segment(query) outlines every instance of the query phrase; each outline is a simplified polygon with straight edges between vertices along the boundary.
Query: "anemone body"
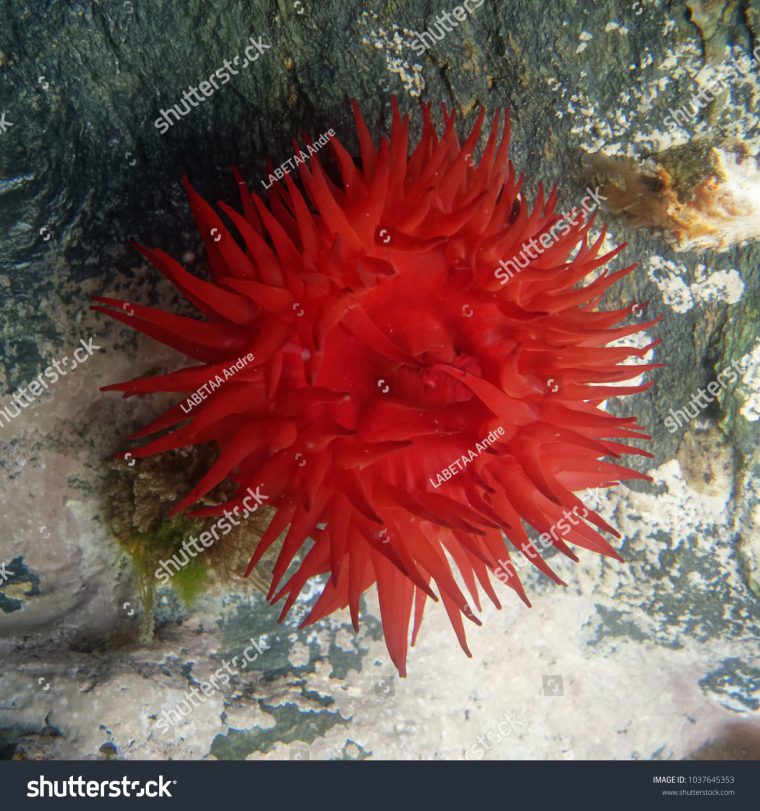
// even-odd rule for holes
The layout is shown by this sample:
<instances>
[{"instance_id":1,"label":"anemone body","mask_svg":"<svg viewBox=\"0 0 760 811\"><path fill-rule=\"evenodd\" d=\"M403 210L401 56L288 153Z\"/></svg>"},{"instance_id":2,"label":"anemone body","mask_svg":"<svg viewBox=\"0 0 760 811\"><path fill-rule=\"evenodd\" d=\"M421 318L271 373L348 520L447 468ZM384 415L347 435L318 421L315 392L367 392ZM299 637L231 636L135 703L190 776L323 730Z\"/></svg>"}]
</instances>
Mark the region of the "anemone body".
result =
<instances>
[{"instance_id":1,"label":"anemone body","mask_svg":"<svg viewBox=\"0 0 760 811\"><path fill-rule=\"evenodd\" d=\"M495 575L529 604L509 555L523 555L549 577L562 583L530 541L525 527L548 533L566 513L583 508L586 518L551 536L552 546L576 561L573 546L619 558L601 532L618 533L579 499L577 492L643 476L615 462L624 453L648 454L625 443L642 435L634 419L613 417L600 407L607 397L631 394L647 386L619 386L654 365L624 365L622 361L650 350L607 345L656 322L621 325L634 308L604 312L597 308L606 290L635 266L614 273L601 269L621 248L600 257L603 234L591 244L588 220L554 235L550 246L503 285L494 274L500 263L558 223L555 191L546 200L540 187L531 212L508 156L509 119L496 114L479 160L474 159L484 118L482 110L464 145L457 138L454 115L443 110L443 134L437 134L429 106L422 105L423 127L417 146L409 150L409 121L393 104L392 133L375 145L355 105L361 160L357 164L336 139L331 140L333 175L314 156L299 166L300 185L288 175L270 190L268 206L248 190L238 174L243 213L220 202L226 221L185 182L192 211L205 240L211 281L197 278L160 250L139 249L201 312L199 320L105 297L96 308L191 357L197 364L170 374L107 386L128 396L162 391L191 394L250 352L254 359L189 412L181 401L132 438L154 438L132 452L137 457L214 440L220 449L216 462L172 512L188 509L225 478L239 483L238 495L217 507L196 509L195 514L216 514L241 505L248 487L261 487L273 516L251 559L248 574L273 543L281 541L268 598L274 602L284 598L283 617L311 577L329 575L305 625L347 606L358 629L360 596L376 583L387 647L403 676L409 642L417 636L427 599L440 600L467 655L464 618L477 624L481 590L499 607L491 579ZM301 565L286 578L291 562L303 547Z\"/></svg>"}]
</instances>

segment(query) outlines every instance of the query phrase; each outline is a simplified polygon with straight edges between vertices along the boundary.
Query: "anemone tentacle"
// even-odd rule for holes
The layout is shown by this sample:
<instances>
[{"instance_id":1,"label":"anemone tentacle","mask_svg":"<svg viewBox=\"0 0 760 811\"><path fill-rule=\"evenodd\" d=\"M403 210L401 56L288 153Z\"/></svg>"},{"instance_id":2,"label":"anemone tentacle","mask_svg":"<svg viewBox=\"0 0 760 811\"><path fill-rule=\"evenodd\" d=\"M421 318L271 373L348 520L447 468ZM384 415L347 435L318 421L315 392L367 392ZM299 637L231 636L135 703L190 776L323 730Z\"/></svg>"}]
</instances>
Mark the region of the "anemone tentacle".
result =
<instances>
[{"instance_id":1,"label":"anemone tentacle","mask_svg":"<svg viewBox=\"0 0 760 811\"><path fill-rule=\"evenodd\" d=\"M299 165L300 186L289 176L270 190L268 205L249 191L236 171L243 213L219 204L231 226L184 180L193 214L205 242L211 280L200 280L160 250L139 250L200 311L197 319L105 297L94 308L188 355L196 364L170 374L106 386L128 397L155 392L191 393L247 352L254 358L244 369L186 414L179 404L135 436L142 439L169 429L134 452L140 456L214 440L221 450L216 463L172 512L189 509L225 478L240 485L230 502L195 512L214 515L241 504L247 488L261 486L273 511L270 526L253 554L248 571L281 538L269 598L284 601L283 617L311 577L329 575L305 625L347 606L358 629L360 596L376 583L388 650L401 675L405 673L412 614L416 638L427 598L442 601L462 648L468 653L463 618L479 625L480 589L499 607L490 576L507 584L530 606L510 556L521 556L557 582L562 582L530 542L525 525L550 535L553 547L575 561L572 545L620 559L602 533L618 534L575 493L645 476L616 463L623 454L650 455L627 442L646 437L633 418L614 417L600 407L605 398L642 392L649 384L619 385L661 364L625 365L653 349L608 345L654 325L658 319L623 325L633 308L598 310L603 293L636 266L613 273L603 269L623 247L602 255L604 235L589 240L590 219L558 229L557 192L540 189L531 211L508 154L509 115L495 115L479 162L473 159L486 113L481 111L464 145L457 138L454 115L443 108L444 133L438 136L429 104L422 104L423 130L418 144L409 151L409 116L401 116L394 99L390 137L375 145L355 103L361 158L357 164L335 138L329 143L338 173L328 174L317 155ZM547 248L502 284L494 271L529 241L546 236ZM286 571L310 538L313 542L294 574L284 583ZM580 517L558 536L550 531L569 514Z\"/></svg>"}]
</instances>

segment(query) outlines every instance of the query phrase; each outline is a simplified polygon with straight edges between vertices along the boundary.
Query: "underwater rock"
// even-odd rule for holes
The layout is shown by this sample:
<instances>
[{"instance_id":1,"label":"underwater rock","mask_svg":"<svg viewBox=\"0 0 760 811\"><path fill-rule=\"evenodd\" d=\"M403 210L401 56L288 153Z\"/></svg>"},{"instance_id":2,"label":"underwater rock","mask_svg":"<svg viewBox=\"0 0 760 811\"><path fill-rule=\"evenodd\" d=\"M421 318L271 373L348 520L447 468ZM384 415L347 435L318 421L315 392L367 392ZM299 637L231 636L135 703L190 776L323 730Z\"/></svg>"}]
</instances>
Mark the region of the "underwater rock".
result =
<instances>
[{"instance_id":1,"label":"underwater rock","mask_svg":"<svg viewBox=\"0 0 760 811\"><path fill-rule=\"evenodd\" d=\"M4 329L0 376L6 405L12 392L91 333L105 349L0 432L2 533L0 562L24 561L0 617L0 749L5 757L229 757L283 759L308 752L313 759L355 753L394 758L477 756L476 741L509 713L514 729L486 758L683 758L721 735L729 720L755 721L760 523L757 516L760 354L711 415L733 448L739 472L732 492L718 469L699 493L699 445L668 432L662 420L710 379L716 358L725 366L754 348L758 331L756 246L721 248L752 233L736 204L757 167L728 150L711 169L706 157L725 142L709 131L693 142L693 189L715 177L713 190L694 208L686 196L663 195L664 179L631 157L630 176L640 187L642 224L655 225L673 211L710 249L709 274L735 274L745 285L725 296L695 295L681 309L645 272L651 261L673 262L672 250L657 234L600 213L610 243L630 242L625 256L644 265L621 285L615 304L648 301L651 315L665 314L656 359L667 361L657 386L639 397L637 418L650 429L655 458L640 465L655 481L597 497L601 514L621 527L624 565L582 556L580 565L562 571L569 588L551 589L532 577L533 609L508 601L471 640L473 661L461 657L445 617L432 612L408 679L398 680L384 650L372 598L363 606L364 630L356 637L345 615L302 631L246 586L231 594L210 587L188 608L167 591L157 593L158 634L150 645L137 644L139 597L132 563L110 526L104 505L106 470L128 435L174 401L115 400L97 391L111 380L174 371L183 360L86 314L89 297L106 292L167 309L179 303L128 246L131 239L165 248L206 279L204 252L185 208L179 180L185 170L206 197L230 199L235 191L225 167L237 164L253 187L267 178L266 156L277 166L292 154L291 137L333 129L357 156L345 98L357 97L374 131L386 128L392 93L412 112L419 98L445 103L469 123L477 106L511 109L515 167L558 187L564 211L579 204L587 184L580 165L583 153L657 155L668 147L663 121L704 63L701 37L684 3L584 4L546 4L538 27L533 3L487 3L422 57L412 46L413 36L433 22L419 4L367 2L226 3L209 15L207 2L95 3L73 0L36 15L22 4L7 4L0 36L0 109L14 125L0 135L0 287ZM250 636L265 635L271 650L166 736L157 731L156 720L223 659L238 655ZM272 44L270 50L161 136L153 120L256 34ZM752 95L736 93L725 115L743 142L752 139ZM722 13L705 29L712 60L729 38L741 49L751 38L740 22L744 37L728 38ZM696 285L693 258L685 251L676 267L687 290ZM729 225L728 239L710 226L711 211ZM747 3L747 20L759 32L758 2Z\"/></svg>"}]
</instances>

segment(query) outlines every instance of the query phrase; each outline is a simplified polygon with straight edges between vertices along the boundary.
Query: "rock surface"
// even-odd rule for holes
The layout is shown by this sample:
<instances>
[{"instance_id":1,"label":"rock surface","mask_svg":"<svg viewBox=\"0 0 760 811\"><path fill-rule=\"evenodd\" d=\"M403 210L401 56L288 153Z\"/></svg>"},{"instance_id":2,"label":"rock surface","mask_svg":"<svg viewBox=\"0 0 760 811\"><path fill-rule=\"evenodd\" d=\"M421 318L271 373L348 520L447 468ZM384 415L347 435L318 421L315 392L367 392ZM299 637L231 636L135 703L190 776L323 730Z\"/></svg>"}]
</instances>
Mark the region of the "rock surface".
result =
<instances>
[{"instance_id":1,"label":"rock surface","mask_svg":"<svg viewBox=\"0 0 760 811\"><path fill-rule=\"evenodd\" d=\"M31 758L685 758L694 753L756 757L760 722L760 519L758 433L760 410L757 243L720 253L674 253L660 234L633 230L608 215L610 245L625 240L641 265L611 301L649 301L649 313L663 314L657 359L666 361L654 388L623 405L653 433L650 483L593 495L599 511L621 530L623 565L582 553L580 565L559 562L564 590L527 574L530 611L508 595L503 611L485 608L484 627L470 632L473 660L461 654L443 610L429 610L405 680L397 679L381 638L376 600L369 598L358 637L343 614L303 631L249 589L210 589L191 609L161 591L155 641L137 642L140 602L132 564L109 532L102 500L108 459L131 431L162 409L159 398L121 401L97 387L177 364L177 356L87 311L90 295L107 294L170 306L174 295L127 245L130 239L161 247L202 272L202 250L178 181L184 171L208 198L234 199L233 163L255 188L267 177L265 157L277 164L292 155L291 139L305 129L315 137L331 128L356 151L348 98L357 97L373 133L383 132L393 93L412 111L419 97L448 104L470 121L478 105L511 108L513 127L512 161L526 173L529 196L539 182L559 184L561 205L571 208L585 193L584 157L597 151L644 160L677 145L739 139L757 156L760 138L753 102L760 90L757 66L686 127L671 132L663 120L730 61L758 44L760 3L487 1L424 56L414 52L413 35L431 25L438 6L408 2L237 0L218 8L199 1L56 3L43 15L5 0L0 45L0 150L0 307L3 313L2 408L18 388L92 336L99 350L10 422L0 417L1 560L9 573L0 583L0 754ZM153 123L188 88L243 52L252 37L272 46L162 136ZM267 648L165 732L157 724L193 689L249 646L254 638ZM664 420L732 363L745 356L748 367L709 407L671 433Z\"/></svg>"}]
</instances>

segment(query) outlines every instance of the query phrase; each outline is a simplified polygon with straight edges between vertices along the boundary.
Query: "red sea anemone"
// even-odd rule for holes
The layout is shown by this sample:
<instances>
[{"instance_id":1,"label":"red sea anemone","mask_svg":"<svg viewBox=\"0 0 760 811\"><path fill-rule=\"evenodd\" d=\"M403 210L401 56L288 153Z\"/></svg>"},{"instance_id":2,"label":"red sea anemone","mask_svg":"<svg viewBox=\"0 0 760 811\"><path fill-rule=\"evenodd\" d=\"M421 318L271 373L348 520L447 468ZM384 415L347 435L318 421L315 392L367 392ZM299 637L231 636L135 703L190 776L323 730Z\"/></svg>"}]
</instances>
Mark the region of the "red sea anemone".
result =
<instances>
[{"instance_id":1,"label":"red sea anemone","mask_svg":"<svg viewBox=\"0 0 760 811\"><path fill-rule=\"evenodd\" d=\"M285 597L283 617L311 576L330 575L305 625L347 606L357 628L360 596L376 582L387 646L397 669L404 675L412 613L414 643L427 598L441 599L463 649L468 653L462 616L479 625L464 591L480 611L479 586L499 606L489 575L498 575L529 605L518 576L503 576L512 551L562 583L529 541L524 524L547 533L570 511L585 508L574 492L646 476L604 459L644 452L617 440L644 438L633 418L614 417L600 407L605 398L639 392L649 385L617 386L655 365L622 365L623 360L650 350L607 345L657 322L619 326L636 306L605 312L596 308L607 289L634 268L599 270L624 247L599 257L604 234L590 242L591 221L578 222L505 285L494 275L500 260L514 256L524 242L548 233L558 220L555 191L545 200L541 188L530 212L508 156L509 119L496 114L479 162L474 159L484 117L483 110L462 147L455 132L455 116L443 109L444 133L439 137L426 104L420 143L408 154L409 120L393 105L391 137L375 145L355 105L361 165L334 139L329 142L337 171L329 175L316 157L299 163L300 188L289 175L271 188L267 206L239 180L243 214L220 202L229 224L185 182L192 212L204 238L212 281L197 278L161 250L139 249L203 315L198 320L104 297L101 310L198 362L171 374L106 386L127 396L156 392L194 393L191 410L183 400L133 437L161 434L132 453L136 458L214 440L220 449L216 462L173 511L185 510L226 478L239 484L238 497L195 514L212 515L242 504L247 488L260 487L272 509L271 521L250 562L248 574L268 548L284 535L268 597L273 602ZM570 544L621 559L597 529L618 535L595 511L586 510L586 518L549 537L552 546L577 561ZM222 372L250 353L254 357L226 381ZM297 553L306 547L301 564L283 585L282 580Z\"/></svg>"}]
</instances>

